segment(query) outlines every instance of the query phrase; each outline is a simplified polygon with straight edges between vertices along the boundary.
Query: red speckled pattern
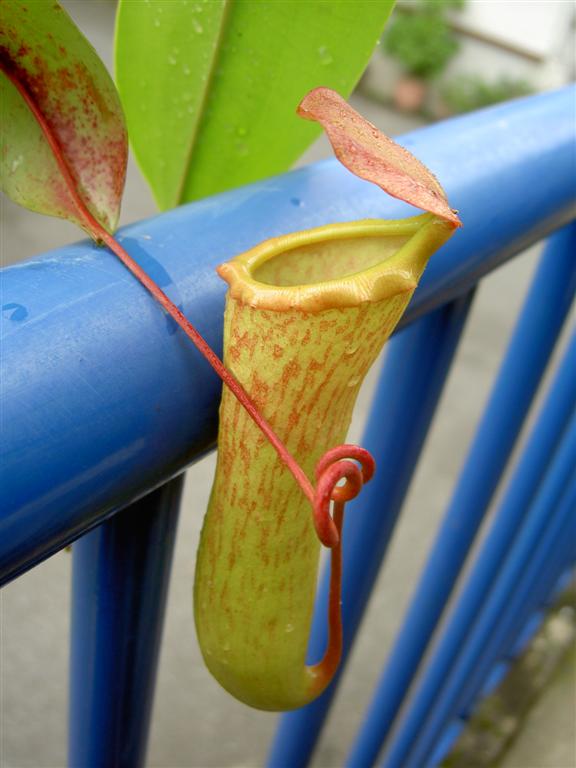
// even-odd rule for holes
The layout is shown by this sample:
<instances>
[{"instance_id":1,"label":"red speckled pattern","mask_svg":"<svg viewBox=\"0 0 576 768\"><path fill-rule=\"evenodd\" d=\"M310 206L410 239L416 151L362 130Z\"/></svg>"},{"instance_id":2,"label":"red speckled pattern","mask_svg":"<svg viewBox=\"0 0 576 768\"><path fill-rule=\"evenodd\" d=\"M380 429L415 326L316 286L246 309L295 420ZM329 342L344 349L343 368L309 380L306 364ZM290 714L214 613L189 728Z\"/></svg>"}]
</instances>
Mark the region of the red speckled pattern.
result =
<instances>
[{"instance_id":1,"label":"red speckled pattern","mask_svg":"<svg viewBox=\"0 0 576 768\"><path fill-rule=\"evenodd\" d=\"M197 628L206 663L225 688L247 703L265 709L291 709L314 697L305 662L320 547L309 502L267 441L229 391L224 390L221 408L218 465L209 511L206 517L197 562L195 604ZM229 298L225 318L225 362L248 390L261 411L311 479L317 462L327 449L343 441L362 380L409 300L409 291L390 300L316 313L261 311Z\"/></svg>"},{"instance_id":2,"label":"red speckled pattern","mask_svg":"<svg viewBox=\"0 0 576 768\"><path fill-rule=\"evenodd\" d=\"M42 212L69 218L80 223L71 196L67 193L58 164L50 156L47 141L41 152L35 144L43 139L37 120L25 100L17 107L14 101L19 95L6 80L10 79L21 92L25 91L53 134L80 196L93 216L108 230L113 229L117 222L125 177L128 147L121 106L113 84L103 64L63 10L57 4L33 2L15 3L0 0L0 68L4 71L1 94L8 112L3 130L2 155L7 193L17 201Z\"/></svg>"},{"instance_id":3,"label":"red speckled pattern","mask_svg":"<svg viewBox=\"0 0 576 768\"><path fill-rule=\"evenodd\" d=\"M327 133L338 159L354 174L379 186L389 194L449 221L455 226L462 225L457 214L450 208L444 191L435 177L417 158L383 134L371 123L360 115L335 92L327 88L316 88L304 98L298 108L298 114L303 118L319 122Z\"/></svg>"}]
</instances>

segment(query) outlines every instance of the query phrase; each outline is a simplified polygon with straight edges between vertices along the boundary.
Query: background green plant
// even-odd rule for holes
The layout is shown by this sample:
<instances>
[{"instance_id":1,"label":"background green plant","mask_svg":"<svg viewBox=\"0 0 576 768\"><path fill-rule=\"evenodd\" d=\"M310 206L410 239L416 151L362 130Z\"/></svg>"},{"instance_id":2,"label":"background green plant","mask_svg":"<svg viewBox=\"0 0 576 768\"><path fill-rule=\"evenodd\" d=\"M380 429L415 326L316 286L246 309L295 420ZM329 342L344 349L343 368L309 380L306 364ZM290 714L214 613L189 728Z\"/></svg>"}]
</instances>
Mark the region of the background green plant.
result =
<instances>
[{"instance_id":1,"label":"background green plant","mask_svg":"<svg viewBox=\"0 0 576 768\"><path fill-rule=\"evenodd\" d=\"M463 113L471 111L514 98L528 95L534 92L534 88L527 80L515 78L503 77L491 82L478 75L462 75L449 81L441 86L440 93L445 104L453 114Z\"/></svg>"},{"instance_id":2,"label":"background green plant","mask_svg":"<svg viewBox=\"0 0 576 768\"><path fill-rule=\"evenodd\" d=\"M407 74L424 79L430 79L442 72L448 63L459 50L459 43L446 17L447 11L464 8L464 0L421 0L396 14L384 39L384 51L398 61Z\"/></svg>"}]
</instances>

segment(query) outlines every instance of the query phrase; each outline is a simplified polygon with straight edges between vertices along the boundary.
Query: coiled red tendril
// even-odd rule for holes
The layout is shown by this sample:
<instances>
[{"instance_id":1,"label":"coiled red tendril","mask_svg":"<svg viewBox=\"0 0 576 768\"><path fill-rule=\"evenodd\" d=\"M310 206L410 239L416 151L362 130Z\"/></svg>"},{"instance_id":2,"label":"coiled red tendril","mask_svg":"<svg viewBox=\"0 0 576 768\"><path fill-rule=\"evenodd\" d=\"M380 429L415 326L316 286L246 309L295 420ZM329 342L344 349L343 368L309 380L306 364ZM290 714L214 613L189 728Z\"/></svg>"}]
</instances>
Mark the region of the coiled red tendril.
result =
<instances>
[{"instance_id":1,"label":"coiled red tendril","mask_svg":"<svg viewBox=\"0 0 576 768\"><path fill-rule=\"evenodd\" d=\"M371 454L364 448L349 444L343 444L329 450L321 458L316 467L316 478L317 482L313 507L314 524L317 535L323 545L331 549L339 544L340 536L330 512L331 502L340 502L344 503L356 497L360 492L364 483L368 482L373 476L375 469L375 463ZM344 479L344 485L338 485Z\"/></svg>"}]
</instances>

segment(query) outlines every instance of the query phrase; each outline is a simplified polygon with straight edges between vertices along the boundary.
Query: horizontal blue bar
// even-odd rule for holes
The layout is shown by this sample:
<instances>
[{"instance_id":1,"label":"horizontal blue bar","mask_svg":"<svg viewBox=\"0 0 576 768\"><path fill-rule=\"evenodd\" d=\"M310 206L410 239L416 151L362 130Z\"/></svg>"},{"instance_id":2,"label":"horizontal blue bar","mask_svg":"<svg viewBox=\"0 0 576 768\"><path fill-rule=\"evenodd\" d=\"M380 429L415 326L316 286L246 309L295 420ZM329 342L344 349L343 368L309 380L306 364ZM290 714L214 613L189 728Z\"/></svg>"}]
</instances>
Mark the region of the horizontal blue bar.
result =
<instances>
[{"instance_id":1,"label":"horizontal blue bar","mask_svg":"<svg viewBox=\"0 0 576 768\"><path fill-rule=\"evenodd\" d=\"M220 386L211 369L111 254L85 241L2 270L2 440L0 460L3 502L0 514L0 581L9 580L177 473L214 444ZM499 263L567 222L575 213L573 133L573 87L493 108L422 129L402 141L440 177L453 205L459 208L465 226L432 262L405 322L464 292ZM412 210L350 174L333 160L180 208L124 229L119 235L127 249L176 302L217 351L221 345L224 286L214 273L215 265L268 237L329 222L371 217L399 217Z\"/></svg>"}]
</instances>

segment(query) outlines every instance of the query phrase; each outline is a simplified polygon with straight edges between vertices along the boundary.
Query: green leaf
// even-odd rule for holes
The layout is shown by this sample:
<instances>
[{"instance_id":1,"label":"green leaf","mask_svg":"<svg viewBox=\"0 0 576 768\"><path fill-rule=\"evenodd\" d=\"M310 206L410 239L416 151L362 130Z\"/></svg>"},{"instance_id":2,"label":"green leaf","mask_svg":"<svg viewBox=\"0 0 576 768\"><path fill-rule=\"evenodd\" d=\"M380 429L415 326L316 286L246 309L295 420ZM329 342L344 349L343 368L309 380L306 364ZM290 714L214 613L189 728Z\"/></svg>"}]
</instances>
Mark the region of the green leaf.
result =
<instances>
[{"instance_id":1,"label":"green leaf","mask_svg":"<svg viewBox=\"0 0 576 768\"><path fill-rule=\"evenodd\" d=\"M127 158L127 139L120 102L111 78L92 47L57 3L46 0L0 0L0 102L2 106L2 120L0 128L0 176L2 189L14 201L34 211L72 220L94 236L97 228L90 224L90 216L108 230L112 230L117 222L124 183Z\"/></svg>"},{"instance_id":2,"label":"green leaf","mask_svg":"<svg viewBox=\"0 0 576 768\"><path fill-rule=\"evenodd\" d=\"M320 132L316 127L299 121L294 112L305 92L318 85L330 86L347 97L363 72L392 7L394 0L307 0L303 2L236 0L186 1L120 0L116 32L116 79L123 102L134 152L160 207L164 209L286 170Z\"/></svg>"}]
</instances>

